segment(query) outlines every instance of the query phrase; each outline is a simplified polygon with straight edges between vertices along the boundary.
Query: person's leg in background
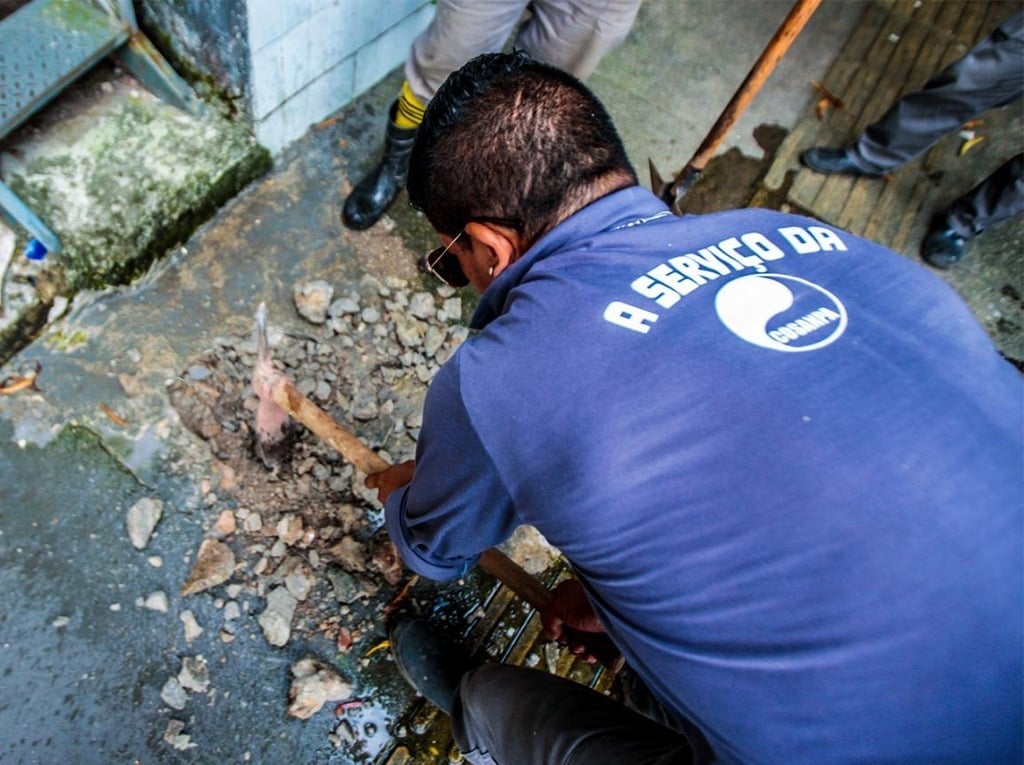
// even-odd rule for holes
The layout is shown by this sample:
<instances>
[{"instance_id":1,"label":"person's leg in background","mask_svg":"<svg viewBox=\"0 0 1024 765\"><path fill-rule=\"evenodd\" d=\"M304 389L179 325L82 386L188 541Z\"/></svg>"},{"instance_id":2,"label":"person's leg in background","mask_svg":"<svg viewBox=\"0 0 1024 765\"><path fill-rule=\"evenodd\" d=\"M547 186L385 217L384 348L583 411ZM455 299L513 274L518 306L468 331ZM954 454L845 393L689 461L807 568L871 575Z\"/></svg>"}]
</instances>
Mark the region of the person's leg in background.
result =
<instances>
[{"instance_id":1,"label":"person's leg in background","mask_svg":"<svg viewBox=\"0 0 1024 765\"><path fill-rule=\"evenodd\" d=\"M1005 163L976 187L953 202L948 209L934 219L921 248L922 257L933 266L946 268L960 261L966 252L966 241L1002 221L1024 213L1024 154L1018 154Z\"/></svg>"},{"instance_id":2,"label":"person's leg in background","mask_svg":"<svg viewBox=\"0 0 1024 765\"><path fill-rule=\"evenodd\" d=\"M536 59L563 69L581 80L589 77L605 55L624 41L634 22L642 0L534 0L531 18L520 28L514 46L523 49Z\"/></svg>"},{"instance_id":3,"label":"person's leg in background","mask_svg":"<svg viewBox=\"0 0 1024 765\"><path fill-rule=\"evenodd\" d=\"M435 17L428 27L413 43L405 67L405 80L398 98L390 109L382 160L354 188L343 207L343 220L351 229L366 229L377 221L403 186L416 131L426 105L449 74L477 55L503 50L529 6L532 12L517 34L515 44L535 58L563 69L581 79L588 77L605 54L624 40L635 19L642 0L534 0L489 0L485 2L461 0L438 0Z\"/></svg>"},{"instance_id":4,"label":"person's leg in background","mask_svg":"<svg viewBox=\"0 0 1024 765\"><path fill-rule=\"evenodd\" d=\"M988 109L1006 105L1024 96L1024 11L1011 17L962 57L931 78L921 90L905 95L895 102L881 118L867 127L854 143L842 148L815 147L801 154L802 163L818 172L863 175L881 175L892 171L925 151L947 134Z\"/></svg>"},{"instance_id":5,"label":"person's leg in background","mask_svg":"<svg viewBox=\"0 0 1024 765\"><path fill-rule=\"evenodd\" d=\"M502 50L522 16L529 0L490 0L484 3L461 0L438 0L435 16L428 27L414 40L405 64L405 80L398 97L389 110L383 155L379 163L356 185L344 204L342 216L347 227L359 230L369 228L378 220L404 185L416 131L427 103L449 74L477 55Z\"/></svg>"}]
</instances>

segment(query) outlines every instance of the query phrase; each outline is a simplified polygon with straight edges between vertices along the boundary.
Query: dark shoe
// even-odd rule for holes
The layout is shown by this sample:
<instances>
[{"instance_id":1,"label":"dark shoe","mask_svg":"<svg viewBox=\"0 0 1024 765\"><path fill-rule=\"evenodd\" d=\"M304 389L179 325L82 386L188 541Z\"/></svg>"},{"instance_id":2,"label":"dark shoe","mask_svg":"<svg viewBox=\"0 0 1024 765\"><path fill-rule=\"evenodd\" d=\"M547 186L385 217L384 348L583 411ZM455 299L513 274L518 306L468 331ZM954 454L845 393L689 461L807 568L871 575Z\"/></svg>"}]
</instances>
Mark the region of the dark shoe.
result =
<instances>
[{"instance_id":1,"label":"dark shoe","mask_svg":"<svg viewBox=\"0 0 1024 765\"><path fill-rule=\"evenodd\" d=\"M959 234L942 221L935 221L931 226L921 246L921 255L924 260L935 267L945 269L959 262L965 256L967 238Z\"/></svg>"},{"instance_id":2,"label":"dark shoe","mask_svg":"<svg viewBox=\"0 0 1024 765\"><path fill-rule=\"evenodd\" d=\"M413 617L402 617L389 625L389 637L391 652L402 675L415 690L440 709L450 716L456 691L463 675L475 666L467 652L459 646L450 643L431 629L425 620Z\"/></svg>"},{"instance_id":3,"label":"dark shoe","mask_svg":"<svg viewBox=\"0 0 1024 765\"><path fill-rule=\"evenodd\" d=\"M363 230L376 223L404 185L406 180L409 160L416 136L416 128L405 129L399 128L394 123L396 104L391 105L385 137L384 154L378 165L356 185L344 204L342 216L344 223L352 229Z\"/></svg>"},{"instance_id":4,"label":"dark shoe","mask_svg":"<svg viewBox=\"0 0 1024 765\"><path fill-rule=\"evenodd\" d=\"M801 162L807 167L818 172L826 174L874 175L861 170L850 160L844 148L814 147L804 152L800 157Z\"/></svg>"}]
</instances>

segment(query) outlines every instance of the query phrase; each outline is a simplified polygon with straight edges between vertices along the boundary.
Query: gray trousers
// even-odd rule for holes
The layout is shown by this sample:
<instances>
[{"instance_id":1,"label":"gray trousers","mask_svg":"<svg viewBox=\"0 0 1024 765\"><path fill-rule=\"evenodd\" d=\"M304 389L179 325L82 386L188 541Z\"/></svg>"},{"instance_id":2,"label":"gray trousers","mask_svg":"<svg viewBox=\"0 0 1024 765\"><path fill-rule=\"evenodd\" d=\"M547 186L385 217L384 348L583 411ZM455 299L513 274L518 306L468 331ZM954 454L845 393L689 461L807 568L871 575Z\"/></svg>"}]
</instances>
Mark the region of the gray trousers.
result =
<instances>
[{"instance_id":1,"label":"gray trousers","mask_svg":"<svg viewBox=\"0 0 1024 765\"><path fill-rule=\"evenodd\" d=\"M1011 217L1024 213L1024 154L1017 154L972 190L952 203L943 216L945 224L965 238L969 238Z\"/></svg>"},{"instance_id":2,"label":"gray trousers","mask_svg":"<svg viewBox=\"0 0 1024 765\"><path fill-rule=\"evenodd\" d=\"M658 723L597 692L570 680L538 670L497 664L485 664L463 676L455 701L452 716L452 728L455 739L467 760L475 765L689 765L694 762L694 754L685 735Z\"/></svg>"},{"instance_id":3,"label":"gray trousers","mask_svg":"<svg viewBox=\"0 0 1024 765\"><path fill-rule=\"evenodd\" d=\"M530 0L438 0L435 16L427 29L415 39L406 62L405 75L413 92L423 103L427 103L450 73L479 54L502 51L522 19ZM538 60L554 65L582 79L590 75L602 57L626 38L642 0L533 0L531 17L519 27L514 44Z\"/></svg>"},{"instance_id":4,"label":"gray trousers","mask_svg":"<svg viewBox=\"0 0 1024 765\"><path fill-rule=\"evenodd\" d=\"M965 55L929 80L922 90L908 94L895 102L881 119L867 127L856 143L847 148L847 156L865 173L885 174L925 151L946 135L988 109L1008 105L1024 96L1024 12L1019 12L1006 21ZM1019 157L1014 157L976 188L954 203L946 215L948 224L963 236L969 237L1002 220L1024 212L1024 164Z\"/></svg>"}]
</instances>

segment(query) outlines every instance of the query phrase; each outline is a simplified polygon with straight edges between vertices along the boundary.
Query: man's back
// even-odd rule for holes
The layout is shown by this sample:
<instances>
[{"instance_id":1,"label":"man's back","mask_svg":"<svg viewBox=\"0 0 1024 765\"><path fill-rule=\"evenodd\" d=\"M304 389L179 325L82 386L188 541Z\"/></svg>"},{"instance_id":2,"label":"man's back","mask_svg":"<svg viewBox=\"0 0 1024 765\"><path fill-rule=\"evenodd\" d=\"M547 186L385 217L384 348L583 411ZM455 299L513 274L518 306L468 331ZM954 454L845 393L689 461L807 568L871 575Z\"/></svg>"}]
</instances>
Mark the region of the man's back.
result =
<instances>
[{"instance_id":1,"label":"man's back","mask_svg":"<svg viewBox=\"0 0 1024 765\"><path fill-rule=\"evenodd\" d=\"M467 420L481 442L479 471L494 470L508 492L513 521L533 524L572 561L629 662L663 700L700 725L722 761L797 762L997 761L1021 750L1022 507L1024 503L1020 377L995 352L965 307L945 286L916 266L876 246L808 220L755 210L685 219L659 215L661 204L638 188L602 199L550 232L487 293L479 315L488 326L464 347L431 394L427 412Z\"/></svg>"}]
</instances>

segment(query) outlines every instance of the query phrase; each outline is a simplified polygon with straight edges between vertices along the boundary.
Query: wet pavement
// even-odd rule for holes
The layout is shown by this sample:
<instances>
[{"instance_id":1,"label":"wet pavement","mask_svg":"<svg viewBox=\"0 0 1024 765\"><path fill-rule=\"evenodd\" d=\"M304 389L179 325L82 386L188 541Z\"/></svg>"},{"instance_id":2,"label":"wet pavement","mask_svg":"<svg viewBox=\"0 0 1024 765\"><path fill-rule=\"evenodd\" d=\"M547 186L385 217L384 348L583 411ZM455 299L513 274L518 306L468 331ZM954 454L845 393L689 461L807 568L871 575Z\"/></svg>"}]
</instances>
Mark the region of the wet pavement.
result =
<instances>
[{"instance_id":1,"label":"wet pavement","mask_svg":"<svg viewBox=\"0 0 1024 765\"><path fill-rule=\"evenodd\" d=\"M430 291L442 307L444 298L414 271L415 256L434 242L427 224L399 200L382 223L367 232L347 232L337 218L344 192L371 163L379 143L383 116L402 76L398 73L317 127L275 161L272 171L238 195L146 276L132 286L79 295L69 313L0 369L0 378L15 374L29 359L40 364L39 388L0 398L0 761L6 763L208 763L447 763L451 750L442 725L402 682L383 648L382 612L401 591L369 570L354 574L374 594L343 603L325 550L338 531L324 532L324 543L296 541L271 554L279 539L244 528L246 516L258 512L270 527L289 513L303 516L305 527L324 531L311 516L348 503L359 510L352 534L367 542L379 527L379 510L352 488L357 479L308 434L299 439L296 459L275 473L258 463L245 434L252 400L243 389L255 306L264 300L270 308L276 353L295 360L290 372L301 377L303 358L346 359L324 404L395 461L412 447L416 421L397 414L420 394L418 365L397 368L387 351L393 339L350 317L345 333L305 320L295 311L294 286L316 279L396 316L403 296ZM591 82L620 126L633 162L645 172L648 155L670 173L684 165L791 3L650 0L627 44L604 62ZM536 620L487 578L474 573L465 584L445 588L415 582L406 599L492 657L519 662L546 661L564 673L577 672L536 644ZM753 128L766 122L792 128L810 94L806 80L821 75L865 5L860 2L827 2L725 145L758 156ZM312 591L296 612L287 645L272 647L258 622L274 583L258 566L298 557L313 573ZM339 710L334 701L305 721L286 715L293 662L310 656L335 669L361 705ZM237 557L228 580L195 595L179 595L204 539L219 536L215 524L230 509L240 528L221 536ZM145 498L160 500L163 514L144 550L132 546L125 525L129 509ZM195 401L217 400L233 384L231 405L207 407L222 430L201 435L171 392L186 386ZM378 387L379 418L350 419L363 379ZM739 184L726 162L717 178L725 198ZM347 651L338 644L342 626L358 632ZM193 690L167 692L170 678L189 681ZM186 610L204 630L197 637L187 630ZM410 384L381 382L385 367Z\"/></svg>"}]
</instances>

